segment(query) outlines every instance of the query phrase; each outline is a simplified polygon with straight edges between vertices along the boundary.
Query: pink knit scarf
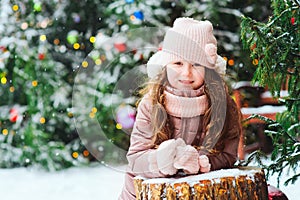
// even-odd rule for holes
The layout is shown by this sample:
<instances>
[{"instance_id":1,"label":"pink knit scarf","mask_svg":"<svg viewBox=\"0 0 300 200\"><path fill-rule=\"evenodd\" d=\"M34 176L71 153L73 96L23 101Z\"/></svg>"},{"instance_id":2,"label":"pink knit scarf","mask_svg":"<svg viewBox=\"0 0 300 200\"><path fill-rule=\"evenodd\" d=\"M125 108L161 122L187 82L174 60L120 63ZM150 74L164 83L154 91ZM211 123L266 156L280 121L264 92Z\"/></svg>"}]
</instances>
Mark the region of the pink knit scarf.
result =
<instances>
[{"instance_id":1,"label":"pink knit scarf","mask_svg":"<svg viewBox=\"0 0 300 200\"><path fill-rule=\"evenodd\" d=\"M207 96L203 93L199 96L187 96L189 97L184 96L180 96L176 95L176 92L174 95L174 89L168 90L170 91L166 90L164 92L166 100L166 104L165 106L167 113L173 116L178 117L189 118L201 115L203 115L208 108L208 103Z\"/></svg>"}]
</instances>

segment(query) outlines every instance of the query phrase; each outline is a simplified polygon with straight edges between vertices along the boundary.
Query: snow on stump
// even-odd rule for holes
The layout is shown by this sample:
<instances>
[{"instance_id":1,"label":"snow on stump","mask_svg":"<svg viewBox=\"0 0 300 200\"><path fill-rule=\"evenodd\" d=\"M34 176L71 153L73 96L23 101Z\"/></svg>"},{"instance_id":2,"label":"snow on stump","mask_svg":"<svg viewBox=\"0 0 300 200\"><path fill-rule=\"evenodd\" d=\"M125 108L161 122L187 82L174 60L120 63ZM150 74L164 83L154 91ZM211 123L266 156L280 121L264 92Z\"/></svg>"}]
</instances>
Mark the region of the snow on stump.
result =
<instances>
[{"instance_id":1,"label":"snow on stump","mask_svg":"<svg viewBox=\"0 0 300 200\"><path fill-rule=\"evenodd\" d=\"M217 170L209 173L189 176L176 178L160 178L148 179L141 177L135 177L134 183L136 194L136 200L160 200L164 199L169 200L243 200L268 200L268 190L263 169L255 167L241 167L237 168Z\"/></svg>"}]
</instances>

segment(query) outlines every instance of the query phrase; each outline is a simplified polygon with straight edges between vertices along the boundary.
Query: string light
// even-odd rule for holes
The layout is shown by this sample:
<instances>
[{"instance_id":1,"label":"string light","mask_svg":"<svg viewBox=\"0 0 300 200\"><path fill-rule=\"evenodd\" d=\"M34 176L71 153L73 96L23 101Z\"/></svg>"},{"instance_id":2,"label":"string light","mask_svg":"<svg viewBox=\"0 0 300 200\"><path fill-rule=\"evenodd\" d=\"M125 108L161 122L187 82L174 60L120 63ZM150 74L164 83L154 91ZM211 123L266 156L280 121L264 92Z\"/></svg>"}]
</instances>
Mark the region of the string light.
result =
<instances>
[{"instance_id":1,"label":"string light","mask_svg":"<svg viewBox=\"0 0 300 200\"><path fill-rule=\"evenodd\" d=\"M77 159L79 155L78 152L73 152L72 155L72 157L76 159L76 157Z\"/></svg>"},{"instance_id":2,"label":"string light","mask_svg":"<svg viewBox=\"0 0 300 200\"><path fill-rule=\"evenodd\" d=\"M13 11L18 11L19 10L19 6L17 5L13 5L12 7Z\"/></svg>"},{"instance_id":3,"label":"string light","mask_svg":"<svg viewBox=\"0 0 300 200\"><path fill-rule=\"evenodd\" d=\"M234 61L235 60L232 59L228 60L228 64L229 66L233 66L234 65Z\"/></svg>"},{"instance_id":4,"label":"string light","mask_svg":"<svg viewBox=\"0 0 300 200\"><path fill-rule=\"evenodd\" d=\"M78 43L74 43L73 46L73 48L77 50L78 49L80 48L80 44Z\"/></svg>"},{"instance_id":5,"label":"string light","mask_svg":"<svg viewBox=\"0 0 300 200\"><path fill-rule=\"evenodd\" d=\"M84 149L83 154L85 157L89 156L89 154L90 154L88 150L85 150Z\"/></svg>"},{"instance_id":6,"label":"string light","mask_svg":"<svg viewBox=\"0 0 300 200\"><path fill-rule=\"evenodd\" d=\"M1 79L1 83L4 84L8 83L7 82L7 78L6 77L2 77Z\"/></svg>"},{"instance_id":7,"label":"string light","mask_svg":"<svg viewBox=\"0 0 300 200\"><path fill-rule=\"evenodd\" d=\"M15 89L12 85L9 89L11 93L15 91Z\"/></svg>"},{"instance_id":8,"label":"string light","mask_svg":"<svg viewBox=\"0 0 300 200\"><path fill-rule=\"evenodd\" d=\"M122 125L119 123L117 123L116 126L117 129L122 129Z\"/></svg>"},{"instance_id":9,"label":"string light","mask_svg":"<svg viewBox=\"0 0 300 200\"><path fill-rule=\"evenodd\" d=\"M47 39L46 35L41 35L40 37L40 41L45 41Z\"/></svg>"},{"instance_id":10,"label":"string light","mask_svg":"<svg viewBox=\"0 0 300 200\"><path fill-rule=\"evenodd\" d=\"M38 81L34 80L33 82L32 80L32 86L35 87L38 85Z\"/></svg>"},{"instance_id":11,"label":"string light","mask_svg":"<svg viewBox=\"0 0 300 200\"><path fill-rule=\"evenodd\" d=\"M72 118L73 117L73 113L72 112L68 112L67 116L68 114L68 117Z\"/></svg>"},{"instance_id":12,"label":"string light","mask_svg":"<svg viewBox=\"0 0 300 200\"><path fill-rule=\"evenodd\" d=\"M56 38L56 40L55 38L53 42L55 45L59 45L60 41L60 40Z\"/></svg>"},{"instance_id":13,"label":"string light","mask_svg":"<svg viewBox=\"0 0 300 200\"><path fill-rule=\"evenodd\" d=\"M254 59L252 62L253 65L258 65L258 59Z\"/></svg>"},{"instance_id":14,"label":"string light","mask_svg":"<svg viewBox=\"0 0 300 200\"><path fill-rule=\"evenodd\" d=\"M28 24L29 23L25 22L21 24L21 28L22 30L26 30L28 28Z\"/></svg>"},{"instance_id":15,"label":"string light","mask_svg":"<svg viewBox=\"0 0 300 200\"><path fill-rule=\"evenodd\" d=\"M130 18L130 20L134 21L136 18L134 15L131 15Z\"/></svg>"},{"instance_id":16,"label":"string light","mask_svg":"<svg viewBox=\"0 0 300 200\"><path fill-rule=\"evenodd\" d=\"M96 37L92 36L91 36L89 40L91 43L95 43L96 39Z\"/></svg>"},{"instance_id":17,"label":"string light","mask_svg":"<svg viewBox=\"0 0 300 200\"><path fill-rule=\"evenodd\" d=\"M90 112L89 116L90 118L94 118L95 117L95 113L91 112Z\"/></svg>"},{"instance_id":18,"label":"string light","mask_svg":"<svg viewBox=\"0 0 300 200\"><path fill-rule=\"evenodd\" d=\"M82 67L87 68L89 64L88 63L87 61L83 61L82 63Z\"/></svg>"},{"instance_id":19,"label":"string light","mask_svg":"<svg viewBox=\"0 0 300 200\"><path fill-rule=\"evenodd\" d=\"M2 132L3 135L7 135L8 134L8 130L7 129L3 129Z\"/></svg>"},{"instance_id":20,"label":"string light","mask_svg":"<svg viewBox=\"0 0 300 200\"><path fill-rule=\"evenodd\" d=\"M40 123L43 124L46 122L46 119L43 117L40 118Z\"/></svg>"},{"instance_id":21,"label":"string light","mask_svg":"<svg viewBox=\"0 0 300 200\"><path fill-rule=\"evenodd\" d=\"M95 60L95 64L97 65L101 65L102 63L101 58L100 60L99 58Z\"/></svg>"},{"instance_id":22,"label":"string light","mask_svg":"<svg viewBox=\"0 0 300 200\"><path fill-rule=\"evenodd\" d=\"M116 22L117 25L121 25L123 23L122 20L118 19Z\"/></svg>"},{"instance_id":23,"label":"string light","mask_svg":"<svg viewBox=\"0 0 300 200\"><path fill-rule=\"evenodd\" d=\"M93 107L92 110L93 113L96 113L97 112L97 108L95 107Z\"/></svg>"}]
</instances>

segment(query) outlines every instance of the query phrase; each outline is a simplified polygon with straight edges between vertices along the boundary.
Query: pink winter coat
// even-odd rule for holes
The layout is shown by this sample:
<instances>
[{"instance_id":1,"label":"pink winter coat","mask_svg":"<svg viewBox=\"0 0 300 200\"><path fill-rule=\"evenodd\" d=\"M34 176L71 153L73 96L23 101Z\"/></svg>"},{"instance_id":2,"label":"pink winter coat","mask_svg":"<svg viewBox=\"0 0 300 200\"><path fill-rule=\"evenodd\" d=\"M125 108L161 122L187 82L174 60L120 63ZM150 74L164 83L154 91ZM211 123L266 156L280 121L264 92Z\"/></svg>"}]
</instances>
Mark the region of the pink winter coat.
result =
<instances>
[{"instance_id":1,"label":"pink winter coat","mask_svg":"<svg viewBox=\"0 0 300 200\"><path fill-rule=\"evenodd\" d=\"M125 184L122 192L118 200L135 200L135 192L133 182L133 178L138 175L148 178L166 177L161 173L155 173L150 171L148 158L150 153L157 150L153 148L152 139L153 135L152 131L152 127L150 119L151 117L151 108L152 110L151 99L146 95L141 101L137 109L136 121L131 134L130 146L127 155L128 163L129 161L127 172L125 176ZM211 170L215 170L223 168L228 168L233 166L237 159L237 151L240 133L241 133L240 116L235 103L228 95L227 98L227 110L224 128L223 127L222 135L219 139L219 141L216 145L216 151L213 153L204 153L208 156L211 166ZM196 145L202 142L205 134L199 124L202 124L203 116L198 116L191 118L181 118L170 116L170 120L174 126L175 129L174 138L183 138L187 144ZM199 151L199 155L204 154L203 152Z\"/></svg>"}]
</instances>

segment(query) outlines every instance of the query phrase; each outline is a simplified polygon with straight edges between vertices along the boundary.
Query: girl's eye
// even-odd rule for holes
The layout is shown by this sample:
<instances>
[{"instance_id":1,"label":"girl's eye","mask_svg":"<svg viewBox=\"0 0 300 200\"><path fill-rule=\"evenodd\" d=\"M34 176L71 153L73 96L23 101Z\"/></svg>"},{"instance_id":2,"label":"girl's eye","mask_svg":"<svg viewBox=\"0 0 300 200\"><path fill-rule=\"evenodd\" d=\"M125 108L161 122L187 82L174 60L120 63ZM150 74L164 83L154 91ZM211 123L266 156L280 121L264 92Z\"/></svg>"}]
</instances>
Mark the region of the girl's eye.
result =
<instances>
[{"instance_id":1,"label":"girl's eye","mask_svg":"<svg viewBox=\"0 0 300 200\"><path fill-rule=\"evenodd\" d=\"M173 63L176 65L182 65L182 62L178 61L178 62Z\"/></svg>"}]
</instances>

